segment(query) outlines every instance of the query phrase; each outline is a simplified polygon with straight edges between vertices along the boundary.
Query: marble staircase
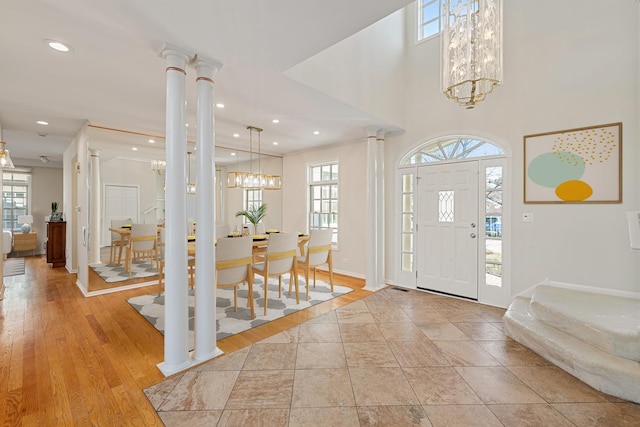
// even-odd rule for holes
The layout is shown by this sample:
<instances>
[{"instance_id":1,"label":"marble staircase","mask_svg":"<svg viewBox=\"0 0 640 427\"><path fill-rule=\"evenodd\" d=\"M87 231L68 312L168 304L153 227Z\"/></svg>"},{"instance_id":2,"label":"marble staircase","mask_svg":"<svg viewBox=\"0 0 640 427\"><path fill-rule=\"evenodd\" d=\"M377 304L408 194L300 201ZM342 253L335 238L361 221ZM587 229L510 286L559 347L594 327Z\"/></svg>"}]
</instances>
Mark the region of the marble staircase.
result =
<instances>
[{"instance_id":1,"label":"marble staircase","mask_svg":"<svg viewBox=\"0 0 640 427\"><path fill-rule=\"evenodd\" d=\"M514 298L503 319L505 330L508 336L526 346L556 365L600 391L640 404L640 294L550 282L539 285Z\"/></svg>"}]
</instances>

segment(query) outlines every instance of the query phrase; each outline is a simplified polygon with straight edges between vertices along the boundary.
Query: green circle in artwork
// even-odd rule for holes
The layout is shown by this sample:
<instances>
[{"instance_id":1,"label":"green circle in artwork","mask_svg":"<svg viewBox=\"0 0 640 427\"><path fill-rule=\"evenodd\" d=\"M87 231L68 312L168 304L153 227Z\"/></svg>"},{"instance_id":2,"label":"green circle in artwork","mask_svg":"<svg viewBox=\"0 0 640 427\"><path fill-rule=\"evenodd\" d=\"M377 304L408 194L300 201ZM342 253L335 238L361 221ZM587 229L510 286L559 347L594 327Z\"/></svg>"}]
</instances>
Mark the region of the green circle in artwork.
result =
<instances>
[{"instance_id":1,"label":"green circle in artwork","mask_svg":"<svg viewBox=\"0 0 640 427\"><path fill-rule=\"evenodd\" d=\"M530 179L535 183L543 187L554 188L564 182L581 178L584 173L585 167L585 163L581 156L567 152L547 152L536 157L529 163L527 173Z\"/></svg>"}]
</instances>

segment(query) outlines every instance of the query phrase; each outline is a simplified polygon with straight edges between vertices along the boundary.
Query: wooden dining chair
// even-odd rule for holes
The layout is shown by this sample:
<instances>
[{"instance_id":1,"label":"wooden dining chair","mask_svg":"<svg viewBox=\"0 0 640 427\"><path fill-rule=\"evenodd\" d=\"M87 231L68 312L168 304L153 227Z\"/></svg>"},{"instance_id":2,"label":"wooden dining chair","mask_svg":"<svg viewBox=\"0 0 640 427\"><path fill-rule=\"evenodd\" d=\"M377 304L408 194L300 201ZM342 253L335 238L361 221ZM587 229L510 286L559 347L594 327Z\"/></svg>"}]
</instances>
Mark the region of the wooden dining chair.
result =
<instances>
[{"instance_id":1,"label":"wooden dining chair","mask_svg":"<svg viewBox=\"0 0 640 427\"><path fill-rule=\"evenodd\" d=\"M295 286L296 301L299 305L299 293L297 275L296 271L297 265L297 235L286 233L270 234L265 257L265 261L253 264L253 272L263 277L264 281L264 314L267 315L268 287L268 278L278 276L279 298L282 298L282 276L288 273L290 278L290 282L293 281Z\"/></svg>"},{"instance_id":2,"label":"wooden dining chair","mask_svg":"<svg viewBox=\"0 0 640 427\"><path fill-rule=\"evenodd\" d=\"M134 260L149 259L149 262L153 265L155 259L156 268L159 269L157 242L157 225L153 223L154 224L133 224L129 241L129 245L127 246L126 263L126 268L131 276L132 270L132 263Z\"/></svg>"},{"instance_id":3,"label":"wooden dining chair","mask_svg":"<svg viewBox=\"0 0 640 427\"><path fill-rule=\"evenodd\" d=\"M309 274L311 267L313 270L313 283L314 289L316 284L316 270L318 266L328 265L331 292L334 291L332 262L332 241L333 231L330 229L324 229L322 230L312 230L309 237L308 247L304 255L297 258L298 264L302 266L305 274L305 282L307 290L306 295L306 300L309 300Z\"/></svg>"},{"instance_id":4,"label":"wooden dining chair","mask_svg":"<svg viewBox=\"0 0 640 427\"><path fill-rule=\"evenodd\" d=\"M251 319L255 318L253 290L252 247L252 237L250 236L235 238L218 238L216 246L216 286L219 288L233 288L234 294L234 311L237 311L237 298L238 286L246 282L248 283L248 291L247 300L251 315Z\"/></svg>"},{"instance_id":5,"label":"wooden dining chair","mask_svg":"<svg viewBox=\"0 0 640 427\"><path fill-rule=\"evenodd\" d=\"M119 249L118 258L118 263L120 263L122 252L123 246L128 245L128 236L123 239L121 234L116 232L111 231L111 235L110 256L109 263L114 264L116 251ZM111 220L111 224L110 228L122 228L123 225L127 224L131 224L131 219L119 219L117 220Z\"/></svg>"}]
</instances>

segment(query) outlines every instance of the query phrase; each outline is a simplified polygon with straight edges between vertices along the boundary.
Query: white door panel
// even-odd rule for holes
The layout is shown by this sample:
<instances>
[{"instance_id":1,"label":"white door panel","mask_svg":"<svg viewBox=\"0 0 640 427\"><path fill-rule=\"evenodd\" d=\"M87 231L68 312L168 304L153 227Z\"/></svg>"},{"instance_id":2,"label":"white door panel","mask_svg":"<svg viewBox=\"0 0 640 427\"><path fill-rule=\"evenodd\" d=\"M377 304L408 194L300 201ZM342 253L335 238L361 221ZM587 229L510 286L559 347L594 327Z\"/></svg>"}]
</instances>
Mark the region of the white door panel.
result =
<instances>
[{"instance_id":1,"label":"white door panel","mask_svg":"<svg viewBox=\"0 0 640 427\"><path fill-rule=\"evenodd\" d=\"M132 223L138 222L139 204L139 188L133 186L105 185L105 212L102 230L102 237L101 245L105 246L110 244L110 238L111 234L108 230L113 219L131 219Z\"/></svg>"},{"instance_id":2,"label":"white door panel","mask_svg":"<svg viewBox=\"0 0 640 427\"><path fill-rule=\"evenodd\" d=\"M424 166L418 168L417 227L417 257L418 287L460 296L476 299L478 294L477 273L478 247L477 249L478 217L478 161Z\"/></svg>"}]
</instances>

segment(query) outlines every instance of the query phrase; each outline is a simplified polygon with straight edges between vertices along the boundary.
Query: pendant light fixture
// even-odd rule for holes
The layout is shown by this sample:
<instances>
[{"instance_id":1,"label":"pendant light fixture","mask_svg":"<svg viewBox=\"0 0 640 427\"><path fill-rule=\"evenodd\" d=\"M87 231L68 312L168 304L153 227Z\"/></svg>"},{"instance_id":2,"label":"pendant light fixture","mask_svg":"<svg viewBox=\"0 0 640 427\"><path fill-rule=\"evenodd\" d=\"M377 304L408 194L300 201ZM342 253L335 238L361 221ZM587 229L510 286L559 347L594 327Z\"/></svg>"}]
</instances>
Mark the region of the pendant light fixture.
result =
<instances>
[{"instance_id":1,"label":"pendant light fixture","mask_svg":"<svg viewBox=\"0 0 640 427\"><path fill-rule=\"evenodd\" d=\"M187 165L188 171L187 195L195 195L196 191L196 184L191 181L191 175L190 171L191 167L191 156L192 152L188 150L187 154L188 156L188 163Z\"/></svg>"},{"instance_id":2,"label":"pendant light fixture","mask_svg":"<svg viewBox=\"0 0 640 427\"><path fill-rule=\"evenodd\" d=\"M11 169L15 168L8 149L6 149L6 142L0 141L0 166L3 168L7 169Z\"/></svg>"},{"instance_id":3,"label":"pendant light fixture","mask_svg":"<svg viewBox=\"0 0 640 427\"><path fill-rule=\"evenodd\" d=\"M502 59L502 0L444 0L442 14L441 57L441 88L446 97L469 109L473 108L498 86L502 83L503 74Z\"/></svg>"},{"instance_id":4,"label":"pendant light fixture","mask_svg":"<svg viewBox=\"0 0 640 427\"><path fill-rule=\"evenodd\" d=\"M246 126L249 131L250 143L250 172L242 172L238 170L237 161L235 171L227 173L227 188L255 189L268 190L277 190L281 189L282 181L281 176L277 175L263 174L261 166L261 133L263 129L253 126ZM258 168L257 173L253 173L253 141L254 133L257 133L258 157Z\"/></svg>"}]
</instances>

